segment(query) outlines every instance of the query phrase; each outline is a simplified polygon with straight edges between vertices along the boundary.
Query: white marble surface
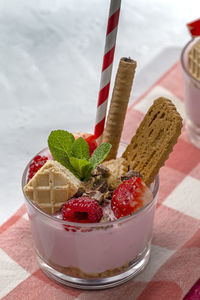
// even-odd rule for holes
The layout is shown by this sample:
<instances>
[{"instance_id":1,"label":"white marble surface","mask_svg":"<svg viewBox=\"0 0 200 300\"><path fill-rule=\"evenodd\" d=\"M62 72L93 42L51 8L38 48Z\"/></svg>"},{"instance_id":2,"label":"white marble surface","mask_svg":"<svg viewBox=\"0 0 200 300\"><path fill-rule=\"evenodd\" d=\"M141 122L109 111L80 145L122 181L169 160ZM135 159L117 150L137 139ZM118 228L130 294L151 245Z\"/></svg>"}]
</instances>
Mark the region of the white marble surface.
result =
<instances>
[{"instance_id":1,"label":"white marble surface","mask_svg":"<svg viewBox=\"0 0 200 300\"><path fill-rule=\"evenodd\" d=\"M1 140L0 153L1 157L0 176L0 223L2 223L20 207L23 202L23 196L21 190L21 178L23 170L28 160L37 152L46 146L48 134L51 130L60 128L72 131L80 130L93 131L103 52L109 4L109 0L0 0L0 134ZM199 17L200 5L199 0L182 1L176 0L163 1L159 0L122 0L121 12L113 72L114 76L120 57L129 56L137 60L138 66L131 99L132 102L142 93L179 58L181 49L190 38L185 24Z\"/></svg>"}]
</instances>

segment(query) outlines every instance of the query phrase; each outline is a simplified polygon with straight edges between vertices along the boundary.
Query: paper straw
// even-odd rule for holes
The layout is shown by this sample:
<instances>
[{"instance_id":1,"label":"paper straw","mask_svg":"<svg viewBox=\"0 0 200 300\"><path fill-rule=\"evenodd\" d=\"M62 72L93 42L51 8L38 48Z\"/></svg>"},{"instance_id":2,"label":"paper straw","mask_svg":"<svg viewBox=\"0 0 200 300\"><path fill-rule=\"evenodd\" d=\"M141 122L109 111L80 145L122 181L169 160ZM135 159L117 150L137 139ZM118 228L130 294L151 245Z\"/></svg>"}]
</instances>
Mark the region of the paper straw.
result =
<instances>
[{"instance_id":1,"label":"paper straw","mask_svg":"<svg viewBox=\"0 0 200 300\"><path fill-rule=\"evenodd\" d=\"M99 94L98 99L96 119L95 126L94 135L98 142L100 141L104 128L106 115L108 96L109 96L109 92L111 77L115 48L117 32L118 28L119 16L120 12L121 0L110 0L110 6L109 15L107 27L106 37L104 53L102 69Z\"/></svg>"}]
</instances>

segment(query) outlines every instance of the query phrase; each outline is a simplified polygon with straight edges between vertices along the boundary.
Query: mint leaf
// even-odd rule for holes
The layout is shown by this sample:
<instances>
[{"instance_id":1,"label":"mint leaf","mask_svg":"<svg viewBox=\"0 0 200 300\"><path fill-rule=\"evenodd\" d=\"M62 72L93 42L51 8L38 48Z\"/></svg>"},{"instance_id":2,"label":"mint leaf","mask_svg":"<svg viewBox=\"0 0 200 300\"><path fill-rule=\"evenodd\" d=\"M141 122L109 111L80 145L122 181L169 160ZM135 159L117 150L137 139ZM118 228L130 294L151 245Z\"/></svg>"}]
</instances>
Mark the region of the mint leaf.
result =
<instances>
[{"instance_id":1,"label":"mint leaf","mask_svg":"<svg viewBox=\"0 0 200 300\"><path fill-rule=\"evenodd\" d=\"M74 158L76 157L70 157L69 160L71 165L76 171L82 180L83 178L84 180L84 168L86 168L87 167L86 171L87 170L88 170L89 165L90 166L91 166L90 162L84 159Z\"/></svg>"},{"instance_id":2,"label":"mint leaf","mask_svg":"<svg viewBox=\"0 0 200 300\"><path fill-rule=\"evenodd\" d=\"M56 131L52 131L48 138L48 146L52 155L54 159L70 170L76 177L80 178L76 171L71 165L69 159L71 155L71 151L72 145L74 141L74 136L70 133L66 131L62 130L54 130Z\"/></svg>"},{"instance_id":3,"label":"mint leaf","mask_svg":"<svg viewBox=\"0 0 200 300\"><path fill-rule=\"evenodd\" d=\"M112 146L111 144L107 143L103 143L101 144L96 148L91 157L89 160L90 164L91 163L93 167L93 169L105 159L109 152Z\"/></svg>"},{"instance_id":4,"label":"mint leaf","mask_svg":"<svg viewBox=\"0 0 200 300\"><path fill-rule=\"evenodd\" d=\"M81 137L80 137L76 140L75 140L72 146L72 151L71 149L72 156L80 159L84 159L89 160L89 146L87 142Z\"/></svg>"},{"instance_id":5,"label":"mint leaf","mask_svg":"<svg viewBox=\"0 0 200 300\"><path fill-rule=\"evenodd\" d=\"M65 152L68 158L71 156L71 152L72 146L75 140L74 136L70 133L68 131L60 130L55 130L50 133L48 140L48 145L51 152L51 147L52 147L57 151Z\"/></svg>"}]
</instances>

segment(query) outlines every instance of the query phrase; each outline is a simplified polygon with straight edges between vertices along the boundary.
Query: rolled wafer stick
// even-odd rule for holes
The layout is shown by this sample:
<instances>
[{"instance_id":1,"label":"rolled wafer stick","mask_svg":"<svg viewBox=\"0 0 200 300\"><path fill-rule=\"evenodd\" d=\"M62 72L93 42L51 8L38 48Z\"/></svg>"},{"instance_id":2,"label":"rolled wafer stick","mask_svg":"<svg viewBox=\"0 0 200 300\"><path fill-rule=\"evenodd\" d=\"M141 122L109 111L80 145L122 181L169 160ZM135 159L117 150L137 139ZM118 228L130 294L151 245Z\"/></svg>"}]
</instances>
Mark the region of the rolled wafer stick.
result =
<instances>
[{"instance_id":1,"label":"rolled wafer stick","mask_svg":"<svg viewBox=\"0 0 200 300\"><path fill-rule=\"evenodd\" d=\"M102 142L108 142L112 144L112 148L107 157L106 160L108 160L116 158L120 140L125 118L126 113L132 85L136 67L136 61L129 58L121 58L118 68L113 91L110 107L107 120L106 127L103 133Z\"/></svg>"}]
</instances>

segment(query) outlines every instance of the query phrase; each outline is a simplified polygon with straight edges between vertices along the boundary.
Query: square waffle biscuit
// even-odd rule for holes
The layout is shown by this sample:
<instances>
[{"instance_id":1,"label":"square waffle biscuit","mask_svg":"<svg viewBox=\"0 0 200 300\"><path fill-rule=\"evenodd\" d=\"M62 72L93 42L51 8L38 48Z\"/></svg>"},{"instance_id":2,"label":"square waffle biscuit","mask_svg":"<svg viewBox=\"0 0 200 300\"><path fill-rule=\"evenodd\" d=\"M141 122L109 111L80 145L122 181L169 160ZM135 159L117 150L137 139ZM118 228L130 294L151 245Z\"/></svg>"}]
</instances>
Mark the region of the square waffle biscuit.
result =
<instances>
[{"instance_id":1,"label":"square waffle biscuit","mask_svg":"<svg viewBox=\"0 0 200 300\"><path fill-rule=\"evenodd\" d=\"M149 109L127 148L123 154L122 157L126 159L130 170L134 170L140 172L143 180L148 186L152 183L159 171L159 170L164 164L177 141L179 134L180 136L182 125L182 119L173 103L168 99L160 97L161 98L156 99L153 104Z\"/></svg>"},{"instance_id":2,"label":"square waffle biscuit","mask_svg":"<svg viewBox=\"0 0 200 300\"><path fill-rule=\"evenodd\" d=\"M128 165L127 160L121 157L122 158L113 159L103 162L103 165L109 169L110 170L110 174L108 178L108 183L112 188L116 189L121 183L121 176L128 172Z\"/></svg>"},{"instance_id":3,"label":"square waffle biscuit","mask_svg":"<svg viewBox=\"0 0 200 300\"><path fill-rule=\"evenodd\" d=\"M49 214L53 214L58 211L59 211L63 204L73 196L81 185L81 182L67 169L58 162L56 161L47 161L44 166L40 169L24 188L24 191L26 195L32 202L36 204L45 212Z\"/></svg>"},{"instance_id":4,"label":"square waffle biscuit","mask_svg":"<svg viewBox=\"0 0 200 300\"><path fill-rule=\"evenodd\" d=\"M193 77L199 81L200 81L200 40L198 41L197 41L191 49L188 54L188 69L190 73L192 76Z\"/></svg>"}]
</instances>

